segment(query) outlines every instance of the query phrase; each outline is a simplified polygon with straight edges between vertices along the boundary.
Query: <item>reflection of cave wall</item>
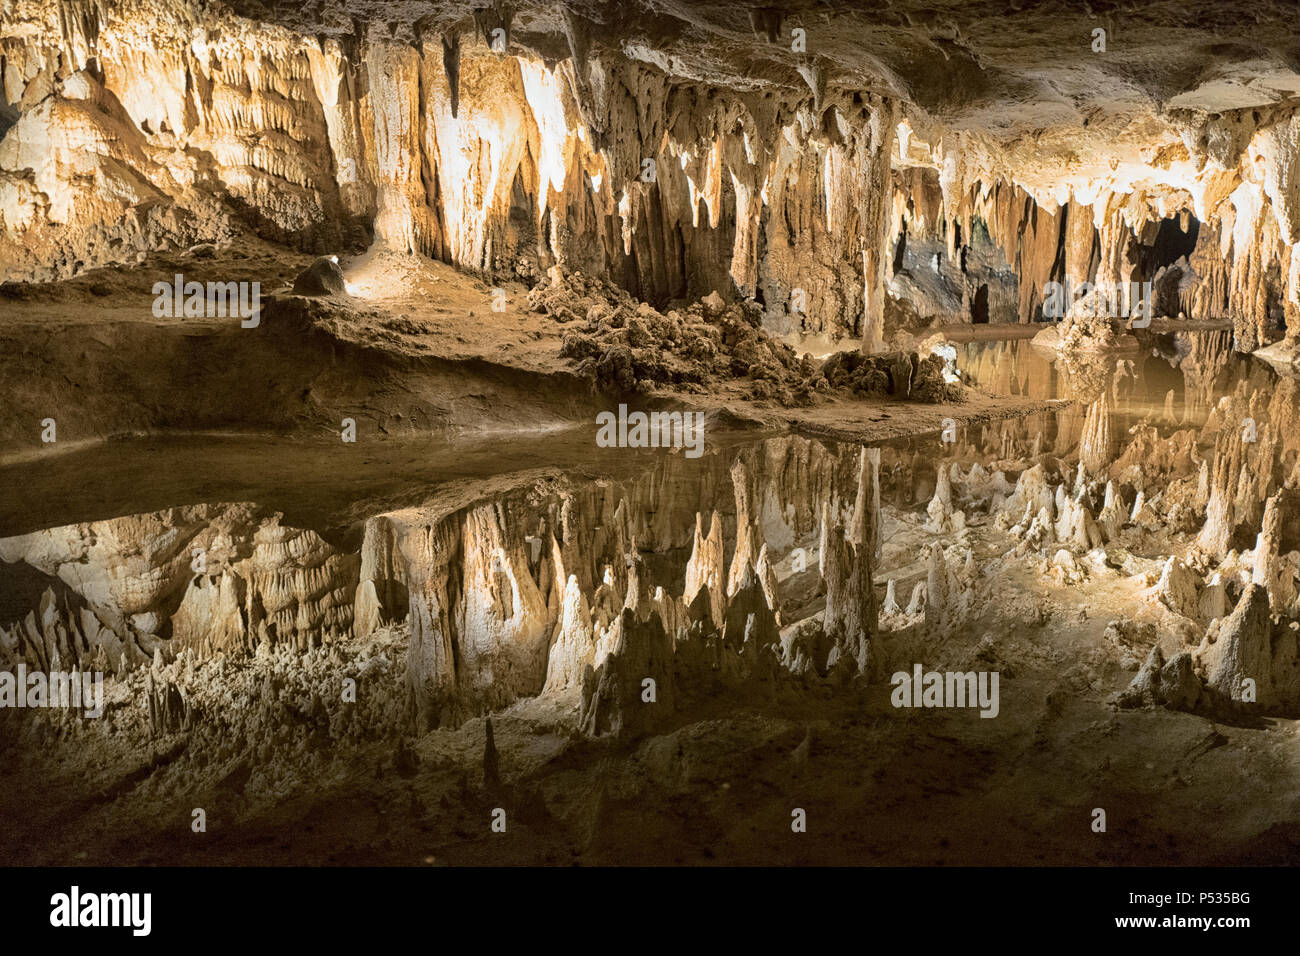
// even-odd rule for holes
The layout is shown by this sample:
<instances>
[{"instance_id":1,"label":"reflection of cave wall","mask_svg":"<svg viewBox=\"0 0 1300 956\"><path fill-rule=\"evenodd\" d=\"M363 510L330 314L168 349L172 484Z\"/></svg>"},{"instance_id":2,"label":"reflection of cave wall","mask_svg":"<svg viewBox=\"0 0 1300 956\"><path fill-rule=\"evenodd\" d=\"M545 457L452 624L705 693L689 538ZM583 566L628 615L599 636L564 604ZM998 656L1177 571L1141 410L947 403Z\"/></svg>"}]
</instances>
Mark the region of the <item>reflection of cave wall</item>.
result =
<instances>
[{"instance_id":1,"label":"reflection of cave wall","mask_svg":"<svg viewBox=\"0 0 1300 956\"><path fill-rule=\"evenodd\" d=\"M201 659L221 654L237 657L286 642L299 650L368 636L381 626L406 621L411 631L409 666L417 710L431 723L453 722L539 693L556 658L570 655L567 686L580 679L599 642L601 656L618 648L616 624L625 605L647 618L653 603L668 624L685 621L694 598L693 575L721 627L729 605L745 606L747 576L762 578L766 603L781 610L771 567L814 538L826 508L856 501L862 476L861 449L789 436L745 445L733 455L659 457L635 480L505 482L487 499L469 490L433 504L390 511L367 520L359 553L335 549L312 531L282 526L279 515L253 505L203 505L52 528L0 540L0 581L13 591L0 601L0 662L14 658L47 664L56 651L65 662L137 665L191 648ZM583 603L587 644L574 648L559 634L569 580ZM816 598L818 573L835 583L837 571L802 569L796 600ZM744 616L726 634L739 647Z\"/></svg>"},{"instance_id":2,"label":"reflection of cave wall","mask_svg":"<svg viewBox=\"0 0 1300 956\"><path fill-rule=\"evenodd\" d=\"M1174 217L1147 224L1139 238L1135 251L1137 274L1142 281L1153 277L1161 269L1174 264L1181 258L1191 255L1195 248L1200 225L1193 215Z\"/></svg>"},{"instance_id":3,"label":"reflection of cave wall","mask_svg":"<svg viewBox=\"0 0 1300 956\"><path fill-rule=\"evenodd\" d=\"M1200 222L1187 213L1180 216L1163 219L1157 223L1148 223L1132 250L1135 268L1135 281L1153 283L1153 311L1156 316L1177 316L1180 310L1183 284L1195 284L1196 278L1188 260L1195 250L1200 229Z\"/></svg>"},{"instance_id":4,"label":"reflection of cave wall","mask_svg":"<svg viewBox=\"0 0 1300 956\"><path fill-rule=\"evenodd\" d=\"M989 320L989 289L987 283L980 283L972 300L971 307L971 323L976 324L987 324Z\"/></svg>"}]
</instances>

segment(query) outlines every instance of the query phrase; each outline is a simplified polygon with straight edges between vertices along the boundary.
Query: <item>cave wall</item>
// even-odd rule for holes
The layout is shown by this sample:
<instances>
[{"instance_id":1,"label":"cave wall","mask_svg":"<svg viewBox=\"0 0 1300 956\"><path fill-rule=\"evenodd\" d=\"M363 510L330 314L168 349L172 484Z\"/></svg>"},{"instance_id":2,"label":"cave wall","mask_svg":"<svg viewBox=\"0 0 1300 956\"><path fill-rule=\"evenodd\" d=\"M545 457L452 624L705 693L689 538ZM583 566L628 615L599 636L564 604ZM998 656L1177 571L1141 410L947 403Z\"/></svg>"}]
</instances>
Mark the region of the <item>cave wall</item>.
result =
<instances>
[{"instance_id":1,"label":"cave wall","mask_svg":"<svg viewBox=\"0 0 1300 956\"><path fill-rule=\"evenodd\" d=\"M1150 129L1150 146L1141 162L1121 162L1118 148L1106 176L1078 176L1070 162L1060 166L1034 155L1034 144L999 142L985 134L963 132L953 143L932 129L933 146L916 133L908 135L895 178L895 209L889 239L891 246L903 232L944 237L950 257L960 254L955 237L970 237L973 218L979 217L1019 279L1018 319L1023 323L1042 319L1043 285L1050 281L1124 284L1158 279L1158 270L1144 269L1164 220L1175 220L1186 233L1193 215L1199 224L1194 250L1178 263L1177 311L1193 319L1232 319L1237 348L1248 352L1277 337L1282 326L1294 334L1300 319L1300 212L1296 165L1300 156L1300 119L1284 106L1212 114L1172 111L1165 125Z\"/></svg>"},{"instance_id":2,"label":"cave wall","mask_svg":"<svg viewBox=\"0 0 1300 956\"><path fill-rule=\"evenodd\" d=\"M436 34L416 26L414 42L402 42L357 22L353 35L312 38L234 17L184 0L128 0L119 4L62 0L56 4L18 2L0 24L0 86L17 119L0 142L0 280L52 280L111 263L136 263L148 250L236 240L243 229L320 253L374 241L401 252L425 254L470 269L531 279L550 265L605 274L652 303L705 295L760 296L774 319L792 328L861 336L864 320L879 336L884 270L878 250L886 228L890 144L896 107L877 97L735 92L677 80L646 64L588 51L591 27L573 19L568 28L569 58L557 63L494 52L483 36Z\"/></svg>"},{"instance_id":3,"label":"cave wall","mask_svg":"<svg viewBox=\"0 0 1300 956\"><path fill-rule=\"evenodd\" d=\"M1019 280L1018 320L1035 319L1049 278L1126 283L1154 222L1189 211L1205 228L1176 296L1190 318L1234 318L1238 348L1255 348L1300 317L1300 122L1285 105L1217 113L1175 110L1109 129L1100 121L1063 142L1058 129L1032 141L987 130L948 128L917 106L874 92L845 92L817 56L800 59L792 76L727 87L691 78L652 51L615 48L599 28L564 6L556 35L495 49L488 43L497 20L483 13L472 30L422 18L411 23L343 22L315 36L244 18L196 0L15 0L0 15L0 89L6 128L0 147L0 280L54 280L110 263L136 263L150 250L236 240L246 230L310 251L334 252L375 242L475 270L529 280L550 266L603 274L655 304L709 293L758 298L776 330L860 337L869 348L881 339L890 253L900 233L897 171L924 168L928 184L909 174L900 181L912 226L941 237L952 259L980 219Z\"/></svg>"}]
</instances>

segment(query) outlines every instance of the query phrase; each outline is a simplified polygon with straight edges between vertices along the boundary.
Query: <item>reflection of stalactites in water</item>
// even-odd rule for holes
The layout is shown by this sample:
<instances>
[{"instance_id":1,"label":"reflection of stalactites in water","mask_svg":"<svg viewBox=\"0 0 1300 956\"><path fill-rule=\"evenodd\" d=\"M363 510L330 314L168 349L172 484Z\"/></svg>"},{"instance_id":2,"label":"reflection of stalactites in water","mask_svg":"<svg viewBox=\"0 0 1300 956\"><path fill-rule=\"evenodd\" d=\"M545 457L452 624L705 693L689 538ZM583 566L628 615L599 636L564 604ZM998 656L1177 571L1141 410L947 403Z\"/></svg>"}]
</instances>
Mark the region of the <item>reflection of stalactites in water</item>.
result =
<instances>
[{"instance_id":1,"label":"reflection of stalactites in water","mask_svg":"<svg viewBox=\"0 0 1300 956\"><path fill-rule=\"evenodd\" d=\"M1080 461L1087 476L1100 479L1113 459L1112 452L1110 404L1105 393L1088 408L1080 442Z\"/></svg>"}]
</instances>

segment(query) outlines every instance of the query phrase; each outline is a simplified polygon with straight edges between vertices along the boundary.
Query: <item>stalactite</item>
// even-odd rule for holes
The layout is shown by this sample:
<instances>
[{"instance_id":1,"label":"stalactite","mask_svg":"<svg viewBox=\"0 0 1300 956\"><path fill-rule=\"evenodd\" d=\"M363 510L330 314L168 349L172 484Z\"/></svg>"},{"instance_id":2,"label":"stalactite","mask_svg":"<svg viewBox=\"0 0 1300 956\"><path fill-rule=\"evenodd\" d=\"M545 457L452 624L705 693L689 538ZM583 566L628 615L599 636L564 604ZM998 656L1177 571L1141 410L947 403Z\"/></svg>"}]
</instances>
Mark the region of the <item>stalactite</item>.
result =
<instances>
[{"instance_id":1,"label":"stalactite","mask_svg":"<svg viewBox=\"0 0 1300 956\"><path fill-rule=\"evenodd\" d=\"M475 23L488 46L495 52L508 52L514 13L514 8L512 4L494 0L491 6L474 10ZM500 49L496 48L500 40Z\"/></svg>"},{"instance_id":2,"label":"stalactite","mask_svg":"<svg viewBox=\"0 0 1300 956\"><path fill-rule=\"evenodd\" d=\"M452 32L442 36L441 40L443 52L443 66L448 86L451 117L456 118L459 112L461 59L460 48L460 37L458 33Z\"/></svg>"},{"instance_id":3,"label":"stalactite","mask_svg":"<svg viewBox=\"0 0 1300 956\"><path fill-rule=\"evenodd\" d=\"M774 44L778 41L783 17L782 13L779 9L767 7L751 8L749 14L751 29L756 37L760 36L769 44Z\"/></svg>"}]
</instances>

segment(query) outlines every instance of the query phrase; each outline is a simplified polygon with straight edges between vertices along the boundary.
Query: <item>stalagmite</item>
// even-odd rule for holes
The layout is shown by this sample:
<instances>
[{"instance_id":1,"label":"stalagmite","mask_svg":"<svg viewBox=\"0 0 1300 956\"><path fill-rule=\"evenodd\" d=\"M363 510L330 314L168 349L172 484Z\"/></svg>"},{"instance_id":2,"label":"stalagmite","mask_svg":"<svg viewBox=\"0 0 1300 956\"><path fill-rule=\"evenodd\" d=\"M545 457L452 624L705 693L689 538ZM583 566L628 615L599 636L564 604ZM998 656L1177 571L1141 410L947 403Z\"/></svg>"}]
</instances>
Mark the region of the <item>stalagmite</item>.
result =
<instances>
[{"instance_id":1,"label":"stalagmite","mask_svg":"<svg viewBox=\"0 0 1300 956\"><path fill-rule=\"evenodd\" d=\"M952 531L954 525L953 518L952 493L948 470L942 467L938 469L935 493L927 509L928 520L925 525L927 530L939 534Z\"/></svg>"},{"instance_id":2,"label":"stalagmite","mask_svg":"<svg viewBox=\"0 0 1300 956\"><path fill-rule=\"evenodd\" d=\"M1089 476L1098 478L1102 477L1113 459L1110 432L1110 414L1108 398L1104 392L1103 396L1089 407L1080 444L1080 466Z\"/></svg>"},{"instance_id":3,"label":"stalagmite","mask_svg":"<svg viewBox=\"0 0 1300 956\"><path fill-rule=\"evenodd\" d=\"M728 605L722 633L724 654L740 657L739 665L735 673L723 675L744 678L762 675L772 646L779 640L779 627L773 607L769 603L758 579L752 568L741 581L734 597ZM724 673L731 669L724 663ZM865 654L866 639L862 641Z\"/></svg>"},{"instance_id":4,"label":"stalagmite","mask_svg":"<svg viewBox=\"0 0 1300 956\"><path fill-rule=\"evenodd\" d=\"M1104 535L1087 506L1079 497L1066 497L1058 510L1058 517L1054 526L1055 537L1058 542L1067 545L1075 551L1087 551L1101 546L1104 542Z\"/></svg>"},{"instance_id":5,"label":"stalagmite","mask_svg":"<svg viewBox=\"0 0 1300 956\"><path fill-rule=\"evenodd\" d=\"M896 593L896 584L895 579L890 578L887 583L886 595L884 600L881 605L880 612L881 616L888 616L895 617L901 614L902 610L897 602Z\"/></svg>"},{"instance_id":6,"label":"stalagmite","mask_svg":"<svg viewBox=\"0 0 1300 956\"><path fill-rule=\"evenodd\" d=\"M1251 584L1246 588L1232 613L1210 626L1203 641L1195 653L1198 673L1202 673L1206 691L1212 700L1225 705L1252 703L1267 711L1290 710L1300 706L1300 670L1298 666L1295 632L1285 630L1274 636L1270 619L1268 594L1262 586Z\"/></svg>"},{"instance_id":7,"label":"stalagmite","mask_svg":"<svg viewBox=\"0 0 1300 956\"><path fill-rule=\"evenodd\" d=\"M1252 583L1263 586L1268 594L1271 605L1275 611L1285 612L1296 598L1296 587L1291 567L1278 553L1284 514L1282 492L1268 498L1264 511L1261 530L1256 540L1252 573Z\"/></svg>"},{"instance_id":8,"label":"stalagmite","mask_svg":"<svg viewBox=\"0 0 1300 956\"><path fill-rule=\"evenodd\" d=\"M1017 480L1014 491L1007 499L1004 505L1004 512L1017 519L1027 512L1034 514L1045 508L1054 510L1054 496L1047 482L1045 470L1041 464L1037 464L1023 472Z\"/></svg>"},{"instance_id":9,"label":"stalagmite","mask_svg":"<svg viewBox=\"0 0 1300 956\"><path fill-rule=\"evenodd\" d=\"M1160 646L1156 645L1152 649L1135 678L1119 698L1121 705L1130 707L1162 705L1179 710L1192 710L1202 696L1201 684L1194 671L1193 655L1185 651L1176 654L1166 661Z\"/></svg>"},{"instance_id":10,"label":"stalagmite","mask_svg":"<svg viewBox=\"0 0 1300 956\"><path fill-rule=\"evenodd\" d=\"M1199 580L1196 574L1175 557L1170 557L1165 563L1155 590L1163 604L1176 613L1196 621L1200 612Z\"/></svg>"},{"instance_id":11,"label":"stalagmite","mask_svg":"<svg viewBox=\"0 0 1300 956\"><path fill-rule=\"evenodd\" d=\"M876 630L878 613L872 580L872 549L870 545L855 545L846 539L845 530L827 501L822 510L821 572L826 585L825 631L842 653L856 662L859 673L868 673L870 666L870 644ZM865 528L858 533L866 539Z\"/></svg>"},{"instance_id":12,"label":"stalagmite","mask_svg":"<svg viewBox=\"0 0 1300 956\"><path fill-rule=\"evenodd\" d=\"M905 613L910 616L916 616L924 613L928 604L926 589L927 585L925 581L918 581L914 587Z\"/></svg>"},{"instance_id":13,"label":"stalagmite","mask_svg":"<svg viewBox=\"0 0 1300 956\"><path fill-rule=\"evenodd\" d=\"M1129 519L1129 515L1117 490L1112 481L1107 481L1102 509L1097 518L1097 523L1101 529L1107 541L1116 540Z\"/></svg>"},{"instance_id":14,"label":"stalagmite","mask_svg":"<svg viewBox=\"0 0 1300 956\"><path fill-rule=\"evenodd\" d=\"M729 599L740 586L740 582L748 576L756 561L758 553L763 546L761 528L755 520L754 492L748 471L742 461L737 459L730 470L736 502L737 540L727 578L726 594Z\"/></svg>"},{"instance_id":15,"label":"stalagmite","mask_svg":"<svg viewBox=\"0 0 1300 956\"><path fill-rule=\"evenodd\" d=\"M181 731L186 728L189 717L189 710L181 689L171 680L158 673L162 668L155 668L145 673L145 693L151 729L156 737Z\"/></svg>"},{"instance_id":16,"label":"stalagmite","mask_svg":"<svg viewBox=\"0 0 1300 956\"><path fill-rule=\"evenodd\" d=\"M582 681L582 704L578 724L587 736L619 736L640 734L662 725L674 710L673 645L656 614L642 622L629 610L624 610L617 623L618 637L611 654L595 669L588 667ZM648 700L652 689L654 700Z\"/></svg>"},{"instance_id":17,"label":"stalagmite","mask_svg":"<svg viewBox=\"0 0 1300 956\"><path fill-rule=\"evenodd\" d=\"M594 632L587 601L580 588L576 576L570 575L564 590L561 619L549 650L544 693L551 693L580 685L584 669L592 663L595 652Z\"/></svg>"},{"instance_id":18,"label":"stalagmite","mask_svg":"<svg viewBox=\"0 0 1300 956\"><path fill-rule=\"evenodd\" d=\"M687 564L683 600L686 605L691 605L700 591L704 590L708 592L713 624L718 627L722 625L725 602L725 591L722 579L723 557L722 528L719 516L715 511L712 516L710 530L707 538L702 535L702 516L697 513L693 549Z\"/></svg>"},{"instance_id":19,"label":"stalagmite","mask_svg":"<svg viewBox=\"0 0 1300 956\"><path fill-rule=\"evenodd\" d=\"M1134 503L1133 510L1130 517L1130 523L1147 531L1158 531L1162 526L1163 522L1161 517L1156 510L1152 501L1148 501L1144 492L1140 491Z\"/></svg>"},{"instance_id":20,"label":"stalagmite","mask_svg":"<svg viewBox=\"0 0 1300 956\"><path fill-rule=\"evenodd\" d=\"M1225 585L1220 574L1216 571L1210 578L1201 592L1200 603L1200 619L1210 622L1223 617L1227 614L1227 598Z\"/></svg>"},{"instance_id":21,"label":"stalagmite","mask_svg":"<svg viewBox=\"0 0 1300 956\"><path fill-rule=\"evenodd\" d=\"M855 497L850 540L857 548L870 541L873 561L880 557L882 538L882 525L880 517L880 487L879 482L880 448L864 448L859 453L857 493Z\"/></svg>"},{"instance_id":22,"label":"stalagmite","mask_svg":"<svg viewBox=\"0 0 1300 956\"><path fill-rule=\"evenodd\" d=\"M1209 499L1206 508L1206 521L1197 539L1197 545L1208 554L1217 557L1226 555L1235 525L1234 516L1234 498L1242 463L1242 445L1240 432L1233 430L1220 436L1216 443L1212 469Z\"/></svg>"},{"instance_id":23,"label":"stalagmite","mask_svg":"<svg viewBox=\"0 0 1300 956\"><path fill-rule=\"evenodd\" d=\"M780 611L779 586L777 576L768 556L768 547L765 543L761 549L754 569L755 575L761 586L768 606L772 609L779 625L781 617Z\"/></svg>"},{"instance_id":24,"label":"stalagmite","mask_svg":"<svg viewBox=\"0 0 1300 956\"><path fill-rule=\"evenodd\" d=\"M412 711L418 723L425 727L433 727L452 719L456 684L455 661L453 649L452 611L447 590L449 574L448 564L454 544L454 530L440 526L430 530L417 542L420 548L417 567L423 572L411 581L410 604L411 639L408 654L407 667Z\"/></svg>"}]
</instances>

